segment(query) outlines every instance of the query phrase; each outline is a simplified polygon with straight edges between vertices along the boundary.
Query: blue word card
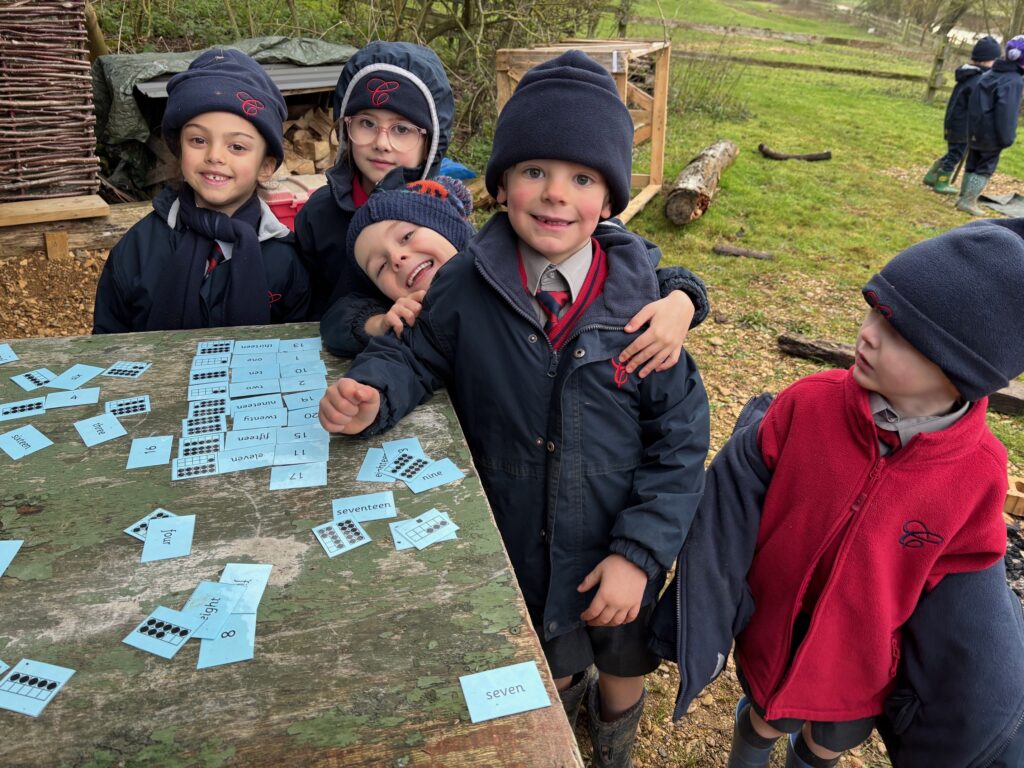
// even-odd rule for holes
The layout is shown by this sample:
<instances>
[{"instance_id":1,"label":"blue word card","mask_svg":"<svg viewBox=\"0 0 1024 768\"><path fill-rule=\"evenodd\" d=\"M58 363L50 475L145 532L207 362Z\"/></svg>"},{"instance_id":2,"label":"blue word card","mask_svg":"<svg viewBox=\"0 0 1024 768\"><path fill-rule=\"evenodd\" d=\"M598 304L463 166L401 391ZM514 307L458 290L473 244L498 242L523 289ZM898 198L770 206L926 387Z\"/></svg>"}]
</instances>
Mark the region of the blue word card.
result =
<instances>
[{"instance_id":1,"label":"blue word card","mask_svg":"<svg viewBox=\"0 0 1024 768\"><path fill-rule=\"evenodd\" d=\"M142 518L124 529L124 533L137 539L144 542L146 541L149 525L153 520L163 520L177 516L173 513L163 508L158 508Z\"/></svg>"},{"instance_id":2,"label":"blue word card","mask_svg":"<svg viewBox=\"0 0 1024 768\"><path fill-rule=\"evenodd\" d=\"M35 717L39 715L74 674L75 670L28 659L23 659L0 680L0 708Z\"/></svg>"},{"instance_id":3,"label":"blue word card","mask_svg":"<svg viewBox=\"0 0 1024 768\"><path fill-rule=\"evenodd\" d=\"M227 563L220 578L221 583L241 584L245 588L245 592L232 611L237 614L246 614L255 613L259 604L269 579L273 566L269 564L235 563Z\"/></svg>"},{"instance_id":4,"label":"blue word card","mask_svg":"<svg viewBox=\"0 0 1024 768\"><path fill-rule=\"evenodd\" d=\"M266 353L236 354L231 356L229 363L231 369L268 364L279 365L277 358L277 353L268 352Z\"/></svg>"},{"instance_id":5,"label":"blue word card","mask_svg":"<svg viewBox=\"0 0 1024 768\"><path fill-rule=\"evenodd\" d=\"M152 364L148 362L122 361L117 361L110 366L99 375L103 376L127 379L138 379L144 372L150 368Z\"/></svg>"},{"instance_id":6,"label":"blue word card","mask_svg":"<svg viewBox=\"0 0 1024 768\"><path fill-rule=\"evenodd\" d=\"M323 486L327 484L327 462L319 462L318 463L300 464L285 466L272 467L269 490L280 490Z\"/></svg>"},{"instance_id":7,"label":"blue word card","mask_svg":"<svg viewBox=\"0 0 1024 768\"><path fill-rule=\"evenodd\" d=\"M276 379L281 377L281 372L279 367L276 362L252 365L248 366L230 367L230 380L232 383L262 380L269 379Z\"/></svg>"},{"instance_id":8,"label":"blue word card","mask_svg":"<svg viewBox=\"0 0 1024 768\"><path fill-rule=\"evenodd\" d=\"M105 412L119 417L145 414L151 412L151 406L148 394L133 397L109 401L104 404Z\"/></svg>"},{"instance_id":9,"label":"blue word card","mask_svg":"<svg viewBox=\"0 0 1024 768\"><path fill-rule=\"evenodd\" d=\"M146 437L133 439L128 458L126 469L132 469L169 464L174 439L172 435Z\"/></svg>"},{"instance_id":10,"label":"blue word card","mask_svg":"<svg viewBox=\"0 0 1024 768\"><path fill-rule=\"evenodd\" d=\"M239 382L231 382L229 386L229 394L231 398L239 398L260 395L274 394L282 392L281 383L278 378L256 380Z\"/></svg>"},{"instance_id":11,"label":"blue word card","mask_svg":"<svg viewBox=\"0 0 1024 768\"><path fill-rule=\"evenodd\" d=\"M278 339L265 339L263 340L255 340L237 341L232 354L277 353L280 342Z\"/></svg>"},{"instance_id":12,"label":"blue word card","mask_svg":"<svg viewBox=\"0 0 1024 768\"><path fill-rule=\"evenodd\" d=\"M0 540L0 576L2 576L23 544L23 540Z\"/></svg>"},{"instance_id":13,"label":"blue word card","mask_svg":"<svg viewBox=\"0 0 1024 768\"><path fill-rule=\"evenodd\" d=\"M51 409L95 404L99 402L100 392L100 387L93 387L67 391L54 392L46 395L45 404L45 409Z\"/></svg>"},{"instance_id":14,"label":"blue word card","mask_svg":"<svg viewBox=\"0 0 1024 768\"><path fill-rule=\"evenodd\" d=\"M55 378L56 374L46 368L40 368L18 375L11 376L10 379L25 391L31 391L47 384Z\"/></svg>"},{"instance_id":15,"label":"blue word card","mask_svg":"<svg viewBox=\"0 0 1024 768\"><path fill-rule=\"evenodd\" d=\"M99 367L82 364L75 364L51 381L47 386L54 389L71 390L76 389L104 371L104 369Z\"/></svg>"},{"instance_id":16,"label":"blue word card","mask_svg":"<svg viewBox=\"0 0 1024 768\"><path fill-rule=\"evenodd\" d=\"M45 412L45 397L39 397L18 401L14 401L6 403L0 404L0 422L41 414Z\"/></svg>"},{"instance_id":17,"label":"blue word card","mask_svg":"<svg viewBox=\"0 0 1024 768\"><path fill-rule=\"evenodd\" d=\"M206 355L211 354L220 355L232 353L235 342L232 340L210 340L197 343L197 355Z\"/></svg>"},{"instance_id":18,"label":"blue word card","mask_svg":"<svg viewBox=\"0 0 1024 768\"><path fill-rule=\"evenodd\" d=\"M6 364L15 361L19 359L17 355L13 350L9 344L0 344L0 365Z\"/></svg>"},{"instance_id":19,"label":"blue word card","mask_svg":"<svg viewBox=\"0 0 1024 768\"><path fill-rule=\"evenodd\" d=\"M186 556L190 554L191 550L195 524L195 515L188 515L159 519L153 519L149 521L148 528L140 562L150 562Z\"/></svg>"},{"instance_id":20,"label":"blue word card","mask_svg":"<svg viewBox=\"0 0 1024 768\"><path fill-rule=\"evenodd\" d=\"M383 474L383 469L387 466L388 462L383 448L370 448L367 452L356 478L357 481L364 482L378 482L389 483L393 480L388 476Z\"/></svg>"},{"instance_id":21,"label":"blue word card","mask_svg":"<svg viewBox=\"0 0 1024 768\"><path fill-rule=\"evenodd\" d=\"M274 446L276 442L276 430L271 428L263 429L235 430L224 433L224 450L228 451L259 446Z\"/></svg>"},{"instance_id":22,"label":"blue word card","mask_svg":"<svg viewBox=\"0 0 1024 768\"><path fill-rule=\"evenodd\" d=\"M236 399L230 401L230 412L233 416L246 411L255 410L263 410L277 408L284 408L284 403L280 394L274 393L266 395Z\"/></svg>"},{"instance_id":23,"label":"blue word card","mask_svg":"<svg viewBox=\"0 0 1024 768\"><path fill-rule=\"evenodd\" d=\"M86 446L90 447L128 434L125 429L113 414L104 414L94 417L73 423Z\"/></svg>"},{"instance_id":24,"label":"blue word card","mask_svg":"<svg viewBox=\"0 0 1024 768\"><path fill-rule=\"evenodd\" d=\"M18 460L30 454L47 447L54 443L32 425L26 425L0 435L0 448L13 460Z\"/></svg>"},{"instance_id":25,"label":"blue word card","mask_svg":"<svg viewBox=\"0 0 1024 768\"><path fill-rule=\"evenodd\" d=\"M329 452L329 443L321 441L309 441L311 442L278 444L273 453L273 464L277 466L319 462L327 462Z\"/></svg>"},{"instance_id":26,"label":"blue word card","mask_svg":"<svg viewBox=\"0 0 1024 768\"><path fill-rule=\"evenodd\" d=\"M344 516L350 516L359 523L375 520L394 518L397 514L393 492L387 491L378 493L366 494L335 499L332 502L332 512L335 519Z\"/></svg>"},{"instance_id":27,"label":"blue word card","mask_svg":"<svg viewBox=\"0 0 1024 768\"><path fill-rule=\"evenodd\" d=\"M201 641L197 665L197 669L201 669L249 660L254 657L256 625L256 613L232 614L227 617L227 621L221 628L215 640L205 639Z\"/></svg>"},{"instance_id":28,"label":"blue word card","mask_svg":"<svg viewBox=\"0 0 1024 768\"><path fill-rule=\"evenodd\" d=\"M448 457L430 464L416 476L406 481L407 486L415 493L420 493L463 478L466 476Z\"/></svg>"},{"instance_id":29,"label":"blue word card","mask_svg":"<svg viewBox=\"0 0 1024 768\"><path fill-rule=\"evenodd\" d=\"M232 427L236 430L243 430L267 427L280 427L286 425L288 412L285 408L274 408L259 410L247 410L234 414L232 418Z\"/></svg>"},{"instance_id":30,"label":"blue word card","mask_svg":"<svg viewBox=\"0 0 1024 768\"><path fill-rule=\"evenodd\" d=\"M201 639L216 639L233 609L245 592L245 587L231 583L201 581L196 588L182 609L183 613L189 613L196 616L200 622L192 636Z\"/></svg>"},{"instance_id":31,"label":"blue word card","mask_svg":"<svg viewBox=\"0 0 1024 768\"><path fill-rule=\"evenodd\" d=\"M460 682L472 722L476 723L518 713L550 706L551 702L539 673L536 662L530 661L459 677Z\"/></svg>"},{"instance_id":32,"label":"blue word card","mask_svg":"<svg viewBox=\"0 0 1024 768\"><path fill-rule=\"evenodd\" d=\"M346 516L314 527L312 531L330 558L370 542L371 538L358 522L350 517Z\"/></svg>"},{"instance_id":33,"label":"blue word card","mask_svg":"<svg viewBox=\"0 0 1024 768\"><path fill-rule=\"evenodd\" d=\"M273 465L275 452L273 446L254 446L230 451L224 451L217 455L217 466L219 474L269 467Z\"/></svg>"},{"instance_id":34,"label":"blue word card","mask_svg":"<svg viewBox=\"0 0 1024 768\"><path fill-rule=\"evenodd\" d=\"M124 643L165 659L171 659L183 647L197 627L199 620L195 615L159 606L123 639Z\"/></svg>"}]
</instances>

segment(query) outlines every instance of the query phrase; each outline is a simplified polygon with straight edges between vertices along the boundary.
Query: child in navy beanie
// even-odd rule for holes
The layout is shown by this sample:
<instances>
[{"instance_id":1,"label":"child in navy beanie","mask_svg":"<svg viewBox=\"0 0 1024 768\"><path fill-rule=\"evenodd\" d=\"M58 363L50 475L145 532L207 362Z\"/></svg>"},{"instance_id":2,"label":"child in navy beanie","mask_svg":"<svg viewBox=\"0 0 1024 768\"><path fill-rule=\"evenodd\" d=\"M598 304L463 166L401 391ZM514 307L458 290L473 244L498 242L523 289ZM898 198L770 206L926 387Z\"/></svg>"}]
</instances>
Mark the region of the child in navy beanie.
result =
<instances>
[{"instance_id":1,"label":"child in navy beanie","mask_svg":"<svg viewBox=\"0 0 1024 768\"><path fill-rule=\"evenodd\" d=\"M284 97L256 61L235 49L212 49L199 55L186 70L168 81L168 100L162 124L164 140L180 161L183 182L178 190L164 189L154 201L154 212L131 228L111 252L97 286L93 333L268 324L306 319L309 300L309 278L295 251L290 230L280 223L256 193L258 184L268 181L283 159L283 122L287 114Z\"/></svg>"},{"instance_id":2,"label":"child in navy beanie","mask_svg":"<svg viewBox=\"0 0 1024 768\"><path fill-rule=\"evenodd\" d=\"M656 247L609 219L629 204L633 126L610 73L580 51L570 51L527 72L498 117L486 178L488 190L505 205L436 276L415 322L400 334L377 336L321 401L320 420L326 430L350 434L385 430L442 385L451 395L568 717L574 723L585 697L595 767L628 767L645 700L644 678L660 664L647 645L654 602L680 549L703 486L703 464L708 444L708 403L697 367L680 346L696 304L705 304L701 289L694 299L677 289L660 301ZM638 335L648 318L653 325L672 316L677 332L659 340L653 327Z\"/></svg>"},{"instance_id":3,"label":"child in navy beanie","mask_svg":"<svg viewBox=\"0 0 1024 768\"><path fill-rule=\"evenodd\" d=\"M1024 317L1020 312L1020 287L1024 282L1024 219L972 223L905 249L868 281L861 292L870 308L858 334L855 363L850 369L814 374L786 388L770 405L757 432L757 448L771 475L760 511L760 524L747 578L754 605L753 617L736 639L736 670L745 694L737 707L730 766L767 767L775 739L788 732L789 766L829 766L867 738L894 689L902 651L902 629L923 597L947 575L980 571L1002 560L1007 545L1002 510L1007 489L1007 452L986 426L987 397L1024 371ZM934 674L952 678L944 690L973 684L970 669L941 669ZM956 701L923 701L923 709L956 707ZM752 476L736 484L764 482Z\"/></svg>"},{"instance_id":4,"label":"child in navy beanie","mask_svg":"<svg viewBox=\"0 0 1024 768\"><path fill-rule=\"evenodd\" d=\"M970 63L961 65L955 72L956 83L947 103L944 122L944 135L948 150L944 156L935 161L923 179L924 184L940 194L955 194L959 190L950 183L950 178L967 150L968 137L968 107L971 93L979 78L991 68L1000 54L999 42L987 35L977 41L972 50Z\"/></svg>"}]
</instances>

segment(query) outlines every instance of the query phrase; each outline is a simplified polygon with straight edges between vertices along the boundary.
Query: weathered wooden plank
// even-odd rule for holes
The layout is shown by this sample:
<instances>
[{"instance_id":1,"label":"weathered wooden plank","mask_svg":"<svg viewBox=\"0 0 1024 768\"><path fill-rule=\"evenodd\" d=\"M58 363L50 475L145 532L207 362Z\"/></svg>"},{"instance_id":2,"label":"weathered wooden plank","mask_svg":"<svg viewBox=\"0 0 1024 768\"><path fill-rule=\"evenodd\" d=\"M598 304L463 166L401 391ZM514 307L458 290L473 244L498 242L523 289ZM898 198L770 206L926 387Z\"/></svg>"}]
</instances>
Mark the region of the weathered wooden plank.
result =
<instances>
[{"instance_id":1,"label":"weathered wooden plank","mask_svg":"<svg viewBox=\"0 0 1024 768\"><path fill-rule=\"evenodd\" d=\"M109 215L98 218L52 222L44 224L26 224L0 228L0 259L24 257L45 250L45 233L66 232L68 237L68 246L71 250L84 249L108 249L117 243L127 230L152 210L152 202L118 204L109 207Z\"/></svg>"},{"instance_id":2,"label":"weathered wooden plank","mask_svg":"<svg viewBox=\"0 0 1024 768\"><path fill-rule=\"evenodd\" d=\"M109 205L97 195L83 195L71 197L0 203L0 227L8 227L22 224L46 222L104 216L109 212Z\"/></svg>"},{"instance_id":3,"label":"weathered wooden plank","mask_svg":"<svg viewBox=\"0 0 1024 768\"><path fill-rule=\"evenodd\" d=\"M784 353L800 357L820 360L838 367L850 367L854 361L854 345L822 340L813 340L798 334L782 334L778 338L779 349ZM1024 415L1024 383L1014 380L1006 387L989 396L989 410L1010 415Z\"/></svg>"},{"instance_id":4,"label":"weathered wooden plank","mask_svg":"<svg viewBox=\"0 0 1024 768\"><path fill-rule=\"evenodd\" d=\"M130 436L87 450L71 423L103 411L102 405L52 411L31 420L55 444L16 463L0 456L0 536L27 542L0 582L0 657L12 664L26 657L74 668L78 673L37 720L0 710L0 766L104 764L282 766L479 765L582 766L451 405L443 392L402 422L387 439L417 436L430 457L449 457L468 473L465 480L416 496L399 485L391 487L403 517L435 507L448 511L460 527L459 538L421 551L395 552L385 520L365 524L374 542L330 560L325 556L309 529L331 518L331 499L386 488L353 480L367 448L381 440L332 439L327 488L268 492L268 469L172 483L168 466L125 471L131 437L179 433L186 412L185 381L197 339L315 336L315 323L272 327L11 341L20 359L3 367L0 403L26 396L6 377L45 365L58 373L76 362L105 365L120 359L154 363L138 381L97 378L102 401L146 392L153 403L152 414L122 418ZM171 662L134 650L120 641L157 604L179 609L200 579L217 580L226 562L272 562L274 571L259 610L255 660L206 670L195 670L198 646L192 641ZM554 706L477 725L470 724L458 682L460 674L537 659ZM140 565L140 545L120 531L157 506L198 518L190 557ZM331 380L348 365L325 354Z\"/></svg>"}]
</instances>

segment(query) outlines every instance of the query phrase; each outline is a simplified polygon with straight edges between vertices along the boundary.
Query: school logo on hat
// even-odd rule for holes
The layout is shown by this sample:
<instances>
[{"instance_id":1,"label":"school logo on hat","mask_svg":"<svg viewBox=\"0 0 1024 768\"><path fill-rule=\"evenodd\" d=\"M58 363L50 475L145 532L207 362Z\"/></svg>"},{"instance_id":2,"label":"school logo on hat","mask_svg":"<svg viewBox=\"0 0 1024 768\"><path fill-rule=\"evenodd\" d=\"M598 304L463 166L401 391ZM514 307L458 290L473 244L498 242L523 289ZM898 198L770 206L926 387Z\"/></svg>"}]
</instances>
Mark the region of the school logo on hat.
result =
<instances>
[{"instance_id":1,"label":"school logo on hat","mask_svg":"<svg viewBox=\"0 0 1024 768\"><path fill-rule=\"evenodd\" d=\"M235 95L238 100L242 102L241 108L246 115L251 117L256 115L265 108L263 102L258 99L251 96L245 91L238 91Z\"/></svg>"},{"instance_id":2,"label":"school logo on hat","mask_svg":"<svg viewBox=\"0 0 1024 768\"><path fill-rule=\"evenodd\" d=\"M368 79L366 86L367 91L369 91L372 104L376 107L381 107L389 102L391 97L391 92L399 89L400 85L397 81L393 80L388 81L378 77Z\"/></svg>"}]
</instances>

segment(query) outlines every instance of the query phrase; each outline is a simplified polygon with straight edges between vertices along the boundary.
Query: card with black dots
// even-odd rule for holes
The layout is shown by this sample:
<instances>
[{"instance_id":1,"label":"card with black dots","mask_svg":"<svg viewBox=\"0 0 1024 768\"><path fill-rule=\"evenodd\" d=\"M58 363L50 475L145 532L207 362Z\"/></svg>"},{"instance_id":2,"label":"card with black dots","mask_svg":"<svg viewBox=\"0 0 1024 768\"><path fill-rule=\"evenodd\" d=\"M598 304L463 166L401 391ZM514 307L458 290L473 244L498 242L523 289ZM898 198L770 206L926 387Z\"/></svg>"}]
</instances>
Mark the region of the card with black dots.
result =
<instances>
[{"instance_id":1,"label":"card with black dots","mask_svg":"<svg viewBox=\"0 0 1024 768\"><path fill-rule=\"evenodd\" d=\"M138 379L152 364L148 362L124 361L117 361L110 366L99 375L103 376L128 379Z\"/></svg>"},{"instance_id":2,"label":"card with black dots","mask_svg":"<svg viewBox=\"0 0 1024 768\"><path fill-rule=\"evenodd\" d=\"M153 520L170 518L176 516L175 514L162 508L158 508L145 516L128 527L124 529L125 533L141 541L145 542L149 524Z\"/></svg>"},{"instance_id":3,"label":"card with black dots","mask_svg":"<svg viewBox=\"0 0 1024 768\"><path fill-rule=\"evenodd\" d=\"M218 474L218 462L216 453L206 453L197 455L177 458L172 461L172 481L187 479L193 479Z\"/></svg>"},{"instance_id":4,"label":"card with black dots","mask_svg":"<svg viewBox=\"0 0 1024 768\"><path fill-rule=\"evenodd\" d=\"M235 342L232 340L212 340L210 341L202 341L197 344L197 355L218 355L231 354L233 350Z\"/></svg>"},{"instance_id":5,"label":"card with black dots","mask_svg":"<svg viewBox=\"0 0 1024 768\"><path fill-rule=\"evenodd\" d=\"M314 534L323 547L328 556L332 558L338 555L372 541L370 537L355 519L350 517L340 517L334 521L317 526L312 529Z\"/></svg>"},{"instance_id":6,"label":"card with black dots","mask_svg":"<svg viewBox=\"0 0 1024 768\"><path fill-rule=\"evenodd\" d=\"M0 680L0 708L34 717L38 716L74 674L75 670L28 659L23 659Z\"/></svg>"},{"instance_id":7,"label":"card with black dots","mask_svg":"<svg viewBox=\"0 0 1024 768\"><path fill-rule=\"evenodd\" d=\"M199 619L195 615L159 606L122 640L126 644L166 659L171 659L185 644L198 627Z\"/></svg>"},{"instance_id":8,"label":"card with black dots","mask_svg":"<svg viewBox=\"0 0 1024 768\"><path fill-rule=\"evenodd\" d=\"M151 412L151 406L148 394L139 396L109 401L105 403L105 412L119 417L145 414Z\"/></svg>"}]
</instances>

